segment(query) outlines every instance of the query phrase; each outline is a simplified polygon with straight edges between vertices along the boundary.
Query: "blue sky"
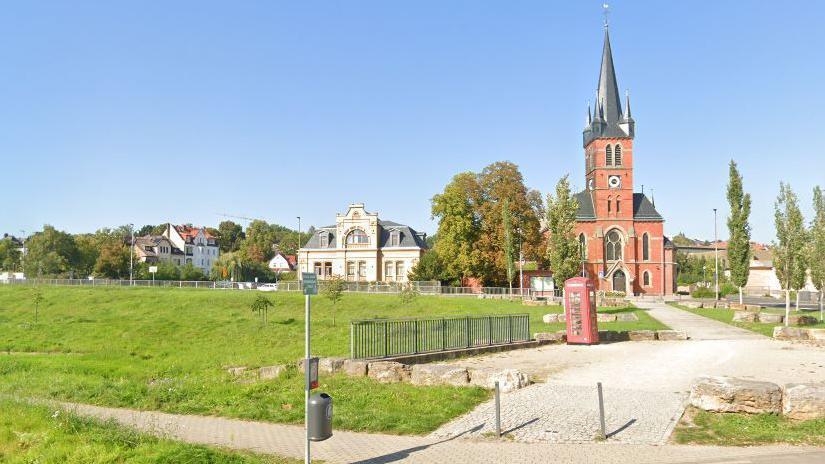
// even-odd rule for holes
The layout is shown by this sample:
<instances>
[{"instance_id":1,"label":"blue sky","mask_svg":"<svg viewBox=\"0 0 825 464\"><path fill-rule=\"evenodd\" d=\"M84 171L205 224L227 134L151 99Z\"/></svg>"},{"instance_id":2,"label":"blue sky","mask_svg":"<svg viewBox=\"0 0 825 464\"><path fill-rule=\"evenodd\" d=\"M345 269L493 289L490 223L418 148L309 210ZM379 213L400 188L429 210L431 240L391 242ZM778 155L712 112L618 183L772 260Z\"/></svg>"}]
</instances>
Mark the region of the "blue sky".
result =
<instances>
[{"instance_id":1,"label":"blue sky","mask_svg":"<svg viewBox=\"0 0 825 464\"><path fill-rule=\"evenodd\" d=\"M602 45L601 2L497 1L201 2L168 2L19 2L6 4L0 20L0 127L4 201L0 210L0 233L38 230L45 222L76 233L126 223L188 222L215 226L223 213L257 217L292 226L299 214L306 224L326 225L351 202L364 202L383 217L434 233L429 201L458 171L477 170L494 161L509 160L519 164L529 186L546 193L567 172L578 187L584 186L581 135L587 100L593 99ZM720 207L720 236L725 237L727 160L737 159L754 200L754 238L773 240L773 203L781 179L792 183L809 218L812 187L825 182L825 158L819 145L825 98L822 85L825 2L672 2L611 1L611 36L620 88L630 90L637 127L634 156L636 189L652 193L667 222L665 231L712 238L712 207Z\"/></svg>"}]
</instances>

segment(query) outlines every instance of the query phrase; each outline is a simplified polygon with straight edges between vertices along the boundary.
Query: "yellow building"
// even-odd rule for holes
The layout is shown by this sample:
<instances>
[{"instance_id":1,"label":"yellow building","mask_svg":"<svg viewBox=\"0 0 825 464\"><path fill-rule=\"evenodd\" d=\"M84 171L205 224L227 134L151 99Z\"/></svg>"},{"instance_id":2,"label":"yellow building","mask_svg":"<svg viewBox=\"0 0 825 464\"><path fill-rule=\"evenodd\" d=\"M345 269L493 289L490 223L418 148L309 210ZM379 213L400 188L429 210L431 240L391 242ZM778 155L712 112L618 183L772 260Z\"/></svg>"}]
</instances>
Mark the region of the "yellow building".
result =
<instances>
[{"instance_id":1,"label":"yellow building","mask_svg":"<svg viewBox=\"0 0 825 464\"><path fill-rule=\"evenodd\" d=\"M406 282L409 271L415 265L426 250L426 234L417 232L408 226L389 221L380 220L377 213L369 213L364 208L364 203L351 204L345 214L337 214L335 225L318 228L298 253L299 272L315 272L319 279L326 279L334 275L353 281L372 282L376 281L391 282Z\"/></svg>"}]
</instances>

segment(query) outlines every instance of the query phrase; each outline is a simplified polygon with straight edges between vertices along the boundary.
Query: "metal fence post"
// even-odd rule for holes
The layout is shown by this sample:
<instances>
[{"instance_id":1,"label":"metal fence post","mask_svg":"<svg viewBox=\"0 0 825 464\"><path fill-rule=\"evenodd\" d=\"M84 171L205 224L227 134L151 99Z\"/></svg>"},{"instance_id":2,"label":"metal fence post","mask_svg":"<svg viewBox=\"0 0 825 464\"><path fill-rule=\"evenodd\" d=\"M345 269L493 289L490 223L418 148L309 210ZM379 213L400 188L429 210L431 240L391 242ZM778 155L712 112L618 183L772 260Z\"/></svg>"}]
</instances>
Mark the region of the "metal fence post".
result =
<instances>
[{"instance_id":1,"label":"metal fence post","mask_svg":"<svg viewBox=\"0 0 825 464\"><path fill-rule=\"evenodd\" d=\"M355 359L355 323L351 322L350 339L350 352L351 354L350 359Z\"/></svg>"},{"instance_id":2,"label":"metal fence post","mask_svg":"<svg viewBox=\"0 0 825 464\"><path fill-rule=\"evenodd\" d=\"M442 351L446 350L447 342L447 323L446 319L442 319Z\"/></svg>"},{"instance_id":3,"label":"metal fence post","mask_svg":"<svg viewBox=\"0 0 825 464\"><path fill-rule=\"evenodd\" d=\"M496 433L497 437L501 437L502 433L501 432L500 409L500 388L499 381L495 381L495 415Z\"/></svg>"},{"instance_id":4,"label":"metal fence post","mask_svg":"<svg viewBox=\"0 0 825 464\"><path fill-rule=\"evenodd\" d=\"M388 357L388 324L386 320L384 323L384 357Z\"/></svg>"},{"instance_id":5,"label":"metal fence post","mask_svg":"<svg viewBox=\"0 0 825 464\"><path fill-rule=\"evenodd\" d=\"M598 381L597 385L598 401L599 407L600 429L600 439L605 440L606 438L605 422L604 405L603 398L602 383Z\"/></svg>"},{"instance_id":6,"label":"metal fence post","mask_svg":"<svg viewBox=\"0 0 825 464\"><path fill-rule=\"evenodd\" d=\"M466 323L467 343L467 348L471 347L471 335L470 324L470 320L469 316L467 317L466 318Z\"/></svg>"},{"instance_id":7,"label":"metal fence post","mask_svg":"<svg viewBox=\"0 0 825 464\"><path fill-rule=\"evenodd\" d=\"M416 355L419 351L419 321L416 319L414 322L414 352Z\"/></svg>"}]
</instances>

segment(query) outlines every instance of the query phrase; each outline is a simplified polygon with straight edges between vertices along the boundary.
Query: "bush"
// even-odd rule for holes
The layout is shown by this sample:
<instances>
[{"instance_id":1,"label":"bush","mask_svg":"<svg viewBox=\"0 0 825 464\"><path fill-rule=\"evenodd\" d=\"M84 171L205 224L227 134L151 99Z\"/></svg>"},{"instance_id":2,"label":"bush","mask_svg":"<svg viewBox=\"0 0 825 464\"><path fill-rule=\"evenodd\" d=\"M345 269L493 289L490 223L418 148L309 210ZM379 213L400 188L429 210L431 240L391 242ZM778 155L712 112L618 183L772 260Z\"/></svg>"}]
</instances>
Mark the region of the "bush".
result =
<instances>
[{"instance_id":1,"label":"bush","mask_svg":"<svg viewBox=\"0 0 825 464\"><path fill-rule=\"evenodd\" d=\"M698 287L691 292L691 297L696 298L715 298L715 290L710 288L704 287Z\"/></svg>"}]
</instances>

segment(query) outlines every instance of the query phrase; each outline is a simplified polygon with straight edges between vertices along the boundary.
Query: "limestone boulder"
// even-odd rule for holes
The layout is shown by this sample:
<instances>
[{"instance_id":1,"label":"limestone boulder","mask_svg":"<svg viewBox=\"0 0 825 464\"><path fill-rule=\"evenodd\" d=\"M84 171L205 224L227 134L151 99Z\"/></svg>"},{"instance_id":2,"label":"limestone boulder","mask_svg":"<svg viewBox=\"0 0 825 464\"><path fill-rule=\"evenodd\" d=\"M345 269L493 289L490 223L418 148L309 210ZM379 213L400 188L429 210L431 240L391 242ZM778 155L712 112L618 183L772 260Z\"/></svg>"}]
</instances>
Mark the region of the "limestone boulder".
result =
<instances>
[{"instance_id":1,"label":"limestone boulder","mask_svg":"<svg viewBox=\"0 0 825 464\"><path fill-rule=\"evenodd\" d=\"M724 301L718 301L717 303L716 301L715 308L718 309L728 309L729 307L729 303Z\"/></svg>"},{"instance_id":2,"label":"limestone boulder","mask_svg":"<svg viewBox=\"0 0 825 464\"><path fill-rule=\"evenodd\" d=\"M271 366L266 366L258 368L258 375L259 379L264 380L269 380L277 378L286 370L286 365L273 365Z\"/></svg>"},{"instance_id":3,"label":"limestone boulder","mask_svg":"<svg viewBox=\"0 0 825 464\"><path fill-rule=\"evenodd\" d=\"M688 338L687 334L683 331L673 330L657 330L657 336L658 340L667 341L672 341L687 340Z\"/></svg>"},{"instance_id":4,"label":"limestone boulder","mask_svg":"<svg viewBox=\"0 0 825 464\"><path fill-rule=\"evenodd\" d=\"M656 332L652 330L634 330L628 332L628 336L630 341L651 341L656 340Z\"/></svg>"},{"instance_id":5,"label":"limestone boulder","mask_svg":"<svg viewBox=\"0 0 825 464\"><path fill-rule=\"evenodd\" d=\"M369 377L381 383L397 383L409 379L409 371L407 366L399 362L387 361L369 362L367 369Z\"/></svg>"},{"instance_id":6,"label":"limestone boulder","mask_svg":"<svg viewBox=\"0 0 825 464\"><path fill-rule=\"evenodd\" d=\"M729 309L740 311L746 310L746 306L745 304L737 303L729 303Z\"/></svg>"},{"instance_id":7,"label":"limestone boulder","mask_svg":"<svg viewBox=\"0 0 825 464\"><path fill-rule=\"evenodd\" d=\"M780 323L784 322L784 315L780 314L773 313L760 312L758 315L758 321L762 323Z\"/></svg>"},{"instance_id":8,"label":"limestone boulder","mask_svg":"<svg viewBox=\"0 0 825 464\"><path fill-rule=\"evenodd\" d=\"M411 366L410 377L410 383L423 386L430 385L442 385L465 386L469 384L469 376L466 368L458 366L442 364L419 364Z\"/></svg>"},{"instance_id":9,"label":"limestone boulder","mask_svg":"<svg viewBox=\"0 0 825 464\"><path fill-rule=\"evenodd\" d=\"M327 357L323 358L319 358L318 367L319 374L334 374L342 371L345 358L335 357ZM305 370L305 359L302 358L297 361L298 371L304 374Z\"/></svg>"},{"instance_id":10,"label":"limestone boulder","mask_svg":"<svg viewBox=\"0 0 825 464\"><path fill-rule=\"evenodd\" d=\"M549 313L551 314L547 314L543 315L542 319L544 323L549 324L554 323L558 323L559 321L559 314L555 313Z\"/></svg>"},{"instance_id":11,"label":"limestone boulder","mask_svg":"<svg viewBox=\"0 0 825 464\"><path fill-rule=\"evenodd\" d=\"M779 326L774 328L773 335L773 339L784 340L808 340L808 330L797 327L791 327Z\"/></svg>"},{"instance_id":12,"label":"limestone boulder","mask_svg":"<svg viewBox=\"0 0 825 464\"><path fill-rule=\"evenodd\" d=\"M547 343L563 343L566 339L566 335L565 331L559 331L555 332L543 332L534 334L534 339L537 341Z\"/></svg>"},{"instance_id":13,"label":"limestone boulder","mask_svg":"<svg viewBox=\"0 0 825 464\"><path fill-rule=\"evenodd\" d=\"M812 316L795 314L789 315L788 321L789 325L794 326L803 326L814 325L818 323L818 319Z\"/></svg>"},{"instance_id":14,"label":"limestone boulder","mask_svg":"<svg viewBox=\"0 0 825 464\"><path fill-rule=\"evenodd\" d=\"M748 311L758 312L762 310L764 308L763 307L759 305L747 304L746 306L745 304L745 309Z\"/></svg>"},{"instance_id":15,"label":"limestone boulder","mask_svg":"<svg viewBox=\"0 0 825 464\"><path fill-rule=\"evenodd\" d=\"M622 331L604 330L598 331L599 342L614 342L627 341L629 340L629 336L628 332Z\"/></svg>"},{"instance_id":16,"label":"limestone boulder","mask_svg":"<svg viewBox=\"0 0 825 464\"><path fill-rule=\"evenodd\" d=\"M753 323L759 321L758 314L754 312L748 311L736 311L733 315L732 321L737 322L744 322Z\"/></svg>"},{"instance_id":17,"label":"limestone boulder","mask_svg":"<svg viewBox=\"0 0 825 464\"><path fill-rule=\"evenodd\" d=\"M236 366L232 367L229 367L226 369L229 374L236 377L244 375L248 368L245 366Z\"/></svg>"},{"instance_id":18,"label":"limestone boulder","mask_svg":"<svg viewBox=\"0 0 825 464\"><path fill-rule=\"evenodd\" d=\"M359 377L367 376L368 362L361 360L346 359L343 363L342 370L344 373L350 376Z\"/></svg>"},{"instance_id":19,"label":"limestone boulder","mask_svg":"<svg viewBox=\"0 0 825 464\"><path fill-rule=\"evenodd\" d=\"M742 413L779 413L782 408L782 389L776 384L769 382L754 381L728 377L715 377L700 377L692 383L689 400L692 406L706 411Z\"/></svg>"},{"instance_id":20,"label":"limestone boulder","mask_svg":"<svg viewBox=\"0 0 825 464\"><path fill-rule=\"evenodd\" d=\"M636 313L632 312L625 312L621 313L616 314L616 320L622 322L632 322L639 321L639 318Z\"/></svg>"},{"instance_id":21,"label":"limestone boulder","mask_svg":"<svg viewBox=\"0 0 825 464\"><path fill-rule=\"evenodd\" d=\"M597 321L600 322L615 322L616 320L616 315L612 314L598 313L597 316Z\"/></svg>"},{"instance_id":22,"label":"limestone boulder","mask_svg":"<svg viewBox=\"0 0 825 464\"><path fill-rule=\"evenodd\" d=\"M808 420L825 418L825 382L820 383L798 384L789 384L784 386L782 401L782 414L794 420Z\"/></svg>"},{"instance_id":23,"label":"limestone boulder","mask_svg":"<svg viewBox=\"0 0 825 464\"><path fill-rule=\"evenodd\" d=\"M529 377L524 373L515 369L474 368L469 370L470 384L487 389L494 389L496 380L499 382L499 387L502 392L511 392L528 386L530 383Z\"/></svg>"},{"instance_id":24,"label":"limestone boulder","mask_svg":"<svg viewBox=\"0 0 825 464\"><path fill-rule=\"evenodd\" d=\"M688 308L694 309L698 309L703 308L703 302L699 301L687 301L680 303L684 306Z\"/></svg>"},{"instance_id":25,"label":"limestone boulder","mask_svg":"<svg viewBox=\"0 0 825 464\"><path fill-rule=\"evenodd\" d=\"M811 340L821 341L825 341L825 329L806 329L808 339Z\"/></svg>"}]
</instances>

